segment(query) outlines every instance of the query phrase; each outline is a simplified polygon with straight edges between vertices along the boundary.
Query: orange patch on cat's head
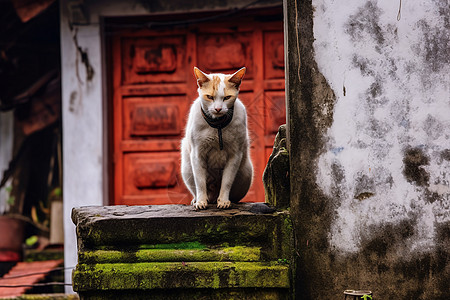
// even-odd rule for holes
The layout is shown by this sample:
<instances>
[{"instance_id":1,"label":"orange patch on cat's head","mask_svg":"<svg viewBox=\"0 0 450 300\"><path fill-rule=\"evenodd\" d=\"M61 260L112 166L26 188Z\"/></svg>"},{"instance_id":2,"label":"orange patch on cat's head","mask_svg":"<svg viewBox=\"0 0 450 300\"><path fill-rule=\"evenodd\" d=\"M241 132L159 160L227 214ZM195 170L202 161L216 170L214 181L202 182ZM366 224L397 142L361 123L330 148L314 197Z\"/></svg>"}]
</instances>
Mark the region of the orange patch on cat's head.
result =
<instances>
[{"instance_id":1,"label":"orange patch on cat's head","mask_svg":"<svg viewBox=\"0 0 450 300\"><path fill-rule=\"evenodd\" d=\"M221 80L219 76L213 76L212 79L212 94L214 97L217 92L218 91Z\"/></svg>"},{"instance_id":2,"label":"orange patch on cat's head","mask_svg":"<svg viewBox=\"0 0 450 300\"><path fill-rule=\"evenodd\" d=\"M199 93L201 89L201 91L203 95L209 95L214 96L214 86L216 81L214 77L212 79L211 76L206 74L202 71L196 67L194 67L194 74L197 80L197 84L199 88Z\"/></svg>"},{"instance_id":3,"label":"orange patch on cat's head","mask_svg":"<svg viewBox=\"0 0 450 300\"><path fill-rule=\"evenodd\" d=\"M197 79L197 83L203 94L206 95L216 96L220 87L221 83L221 77L214 74L206 74L196 67L194 67L194 73ZM246 70L245 66L236 72L229 75L225 75L224 82L225 84L224 95L232 95L237 96L242 79Z\"/></svg>"}]
</instances>

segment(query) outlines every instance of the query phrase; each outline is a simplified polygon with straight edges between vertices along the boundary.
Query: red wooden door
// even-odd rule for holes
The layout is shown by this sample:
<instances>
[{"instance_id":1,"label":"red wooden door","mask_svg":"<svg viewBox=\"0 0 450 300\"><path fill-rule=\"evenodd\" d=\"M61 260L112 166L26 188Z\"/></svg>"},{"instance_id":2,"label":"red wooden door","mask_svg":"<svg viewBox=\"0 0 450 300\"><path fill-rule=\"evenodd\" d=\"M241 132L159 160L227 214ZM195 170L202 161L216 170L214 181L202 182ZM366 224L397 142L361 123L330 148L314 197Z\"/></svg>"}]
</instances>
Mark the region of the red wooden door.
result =
<instances>
[{"instance_id":1,"label":"red wooden door","mask_svg":"<svg viewBox=\"0 0 450 300\"><path fill-rule=\"evenodd\" d=\"M241 87L240 98L247 107L251 144L251 153L255 174L251 189L243 201L264 202L264 191L262 181L262 175L267 161L272 149L273 141L279 125L285 124L284 76L283 25L281 21L271 22L242 21L236 24L217 23L193 25L186 29L125 31L115 32L112 38L113 86L113 94L112 123L114 139L112 147L114 170L113 204L141 205L162 204L189 204L192 198L182 182L180 171L180 141L183 136L189 107L197 97L197 87L193 71L194 65L209 73L217 72L232 73L244 65L248 68Z\"/></svg>"}]
</instances>

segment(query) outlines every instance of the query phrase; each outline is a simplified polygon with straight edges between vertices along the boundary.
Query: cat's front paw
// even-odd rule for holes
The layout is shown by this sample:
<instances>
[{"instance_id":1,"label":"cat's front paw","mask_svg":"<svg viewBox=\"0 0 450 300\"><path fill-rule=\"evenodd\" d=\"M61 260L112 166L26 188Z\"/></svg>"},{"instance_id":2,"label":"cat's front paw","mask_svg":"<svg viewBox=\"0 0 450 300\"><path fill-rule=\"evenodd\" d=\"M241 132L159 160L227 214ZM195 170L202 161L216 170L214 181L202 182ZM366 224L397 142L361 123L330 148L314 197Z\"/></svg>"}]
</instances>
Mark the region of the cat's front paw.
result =
<instances>
[{"instance_id":1,"label":"cat's front paw","mask_svg":"<svg viewBox=\"0 0 450 300\"><path fill-rule=\"evenodd\" d=\"M230 200L226 199L225 200L220 198L218 198L217 201L217 208L221 209L225 209L230 207L231 203Z\"/></svg>"},{"instance_id":2,"label":"cat's front paw","mask_svg":"<svg viewBox=\"0 0 450 300\"><path fill-rule=\"evenodd\" d=\"M195 199L191 202L192 204L197 210L204 209L207 207L207 201L206 199L202 200L197 199L196 201Z\"/></svg>"}]
</instances>

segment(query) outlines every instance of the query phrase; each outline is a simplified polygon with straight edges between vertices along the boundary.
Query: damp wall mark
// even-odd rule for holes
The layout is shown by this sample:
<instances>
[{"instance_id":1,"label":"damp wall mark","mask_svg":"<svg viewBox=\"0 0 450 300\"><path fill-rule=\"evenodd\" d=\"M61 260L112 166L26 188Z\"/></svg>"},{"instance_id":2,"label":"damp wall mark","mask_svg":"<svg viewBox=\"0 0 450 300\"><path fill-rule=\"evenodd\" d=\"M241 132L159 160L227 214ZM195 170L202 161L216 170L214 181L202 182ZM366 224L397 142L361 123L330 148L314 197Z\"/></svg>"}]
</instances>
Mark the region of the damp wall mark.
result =
<instances>
[{"instance_id":1,"label":"damp wall mark","mask_svg":"<svg viewBox=\"0 0 450 300\"><path fill-rule=\"evenodd\" d=\"M339 255L352 255L364 249L363 240L369 240L374 228L388 228L387 224L394 226L407 223L411 233L408 237L394 237L403 250L431 253L438 247L436 240L437 230L450 222L450 163L449 159L450 131L450 69L448 48L449 42L449 8L446 0L402 2L402 18L397 22L398 3L372 0L364 1L352 0L343 7L340 3L330 0L314 0L314 49L319 70L336 93L332 124L325 135L326 144L317 162L317 183L326 195L335 199L336 213L328 238L331 248Z\"/></svg>"},{"instance_id":2,"label":"damp wall mark","mask_svg":"<svg viewBox=\"0 0 450 300\"><path fill-rule=\"evenodd\" d=\"M428 186L429 182L429 174L425 168L429 163L429 158L423 153L422 149L418 148L412 148L406 150L404 155L403 162L404 168L403 173L406 178L408 182L412 182L419 186Z\"/></svg>"},{"instance_id":3,"label":"damp wall mark","mask_svg":"<svg viewBox=\"0 0 450 300\"><path fill-rule=\"evenodd\" d=\"M77 91L73 91L70 93L69 106L69 111L73 113L77 112L78 110L79 104L82 102L79 100L79 96Z\"/></svg>"},{"instance_id":4,"label":"damp wall mark","mask_svg":"<svg viewBox=\"0 0 450 300\"><path fill-rule=\"evenodd\" d=\"M85 81L88 82L92 81L95 72L93 66L91 65L88 53L88 49L86 48L83 49L80 45L79 47L78 38L78 28L73 28L71 25L70 27L73 34L73 39L74 45L76 49L76 59L75 63L76 71L76 75L79 82L79 84L84 84L84 82L81 78L79 67L80 62L84 67L85 69Z\"/></svg>"}]
</instances>

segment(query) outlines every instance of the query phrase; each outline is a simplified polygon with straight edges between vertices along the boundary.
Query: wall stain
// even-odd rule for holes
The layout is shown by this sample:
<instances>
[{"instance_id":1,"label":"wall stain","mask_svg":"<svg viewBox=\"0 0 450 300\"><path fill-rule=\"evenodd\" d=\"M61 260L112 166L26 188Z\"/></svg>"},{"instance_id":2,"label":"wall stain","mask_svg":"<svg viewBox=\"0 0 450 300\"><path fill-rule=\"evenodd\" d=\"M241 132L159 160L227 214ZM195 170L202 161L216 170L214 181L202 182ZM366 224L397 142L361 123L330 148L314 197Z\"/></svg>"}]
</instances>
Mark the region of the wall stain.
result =
<instances>
[{"instance_id":1,"label":"wall stain","mask_svg":"<svg viewBox=\"0 0 450 300\"><path fill-rule=\"evenodd\" d=\"M354 41L362 40L367 34L373 38L377 43L378 46L383 45L385 41L379 22L381 11L377 5L377 1L368 1L366 4L358 9L357 12L349 17L349 22L345 26L345 30L350 36L353 42ZM377 48L378 53L380 51L380 47Z\"/></svg>"},{"instance_id":2,"label":"wall stain","mask_svg":"<svg viewBox=\"0 0 450 300\"><path fill-rule=\"evenodd\" d=\"M436 201L441 199L440 195L436 192L432 192L427 189L425 191L425 199L430 203L434 203Z\"/></svg>"},{"instance_id":3,"label":"wall stain","mask_svg":"<svg viewBox=\"0 0 450 300\"><path fill-rule=\"evenodd\" d=\"M86 70L86 79L88 82L92 80L94 76L94 70L91 64L90 63L89 57L87 53L87 50L84 50L80 47L78 47L77 50L81 57L81 61L84 66L85 66Z\"/></svg>"},{"instance_id":4,"label":"wall stain","mask_svg":"<svg viewBox=\"0 0 450 300\"><path fill-rule=\"evenodd\" d=\"M77 51L75 66L76 66L76 72L77 78L80 84L84 84L84 83L81 79L79 72L78 65L78 61L81 57L81 63L85 66L86 76L86 81L88 82L92 80L94 76L94 69L91 64L89 58L87 50L80 47L78 43L77 33L78 35L78 30L76 27L75 29L71 29L74 31L73 36L73 41Z\"/></svg>"},{"instance_id":5,"label":"wall stain","mask_svg":"<svg viewBox=\"0 0 450 300\"><path fill-rule=\"evenodd\" d=\"M375 188L374 179L365 174L362 174L362 172L359 172L355 181L355 187L354 198L359 200L363 200L372 196L375 195L375 191L374 193Z\"/></svg>"},{"instance_id":6,"label":"wall stain","mask_svg":"<svg viewBox=\"0 0 450 300\"><path fill-rule=\"evenodd\" d=\"M387 122L375 119L374 117L369 117L369 121L365 129L367 131L367 135L368 135L373 138L376 139L384 140L387 135L392 129L392 125Z\"/></svg>"},{"instance_id":7,"label":"wall stain","mask_svg":"<svg viewBox=\"0 0 450 300\"><path fill-rule=\"evenodd\" d=\"M441 159L445 160L450 161L450 149L443 149L445 150L441 151L440 155Z\"/></svg>"},{"instance_id":8,"label":"wall stain","mask_svg":"<svg viewBox=\"0 0 450 300\"><path fill-rule=\"evenodd\" d=\"M368 59L356 54L354 54L352 58L352 65L360 69L361 73L366 76L375 76L375 75L374 71L370 68L369 67L370 62Z\"/></svg>"},{"instance_id":9,"label":"wall stain","mask_svg":"<svg viewBox=\"0 0 450 300\"><path fill-rule=\"evenodd\" d=\"M375 253L381 259L386 257L387 253L391 250L395 250L399 241L403 241L408 238L414 235L417 222L416 218L414 218L399 221L397 224L389 223L369 226L369 230L367 230L367 234L361 237L361 252L367 257L371 257L371 253Z\"/></svg>"},{"instance_id":10,"label":"wall stain","mask_svg":"<svg viewBox=\"0 0 450 300\"><path fill-rule=\"evenodd\" d=\"M77 109L78 95L77 91L73 91L70 93L69 104L69 111L73 113L76 112Z\"/></svg>"},{"instance_id":11,"label":"wall stain","mask_svg":"<svg viewBox=\"0 0 450 300\"><path fill-rule=\"evenodd\" d=\"M356 195L355 198L356 199L361 201L371 197L375 195L374 193L368 192L363 192L361 193Z\"/></svg>"},{"instance_id":12,"label":"wall stain","mask_svg":"<svg viewBox=\"0 0 450 300\"><path fill-rule=\"evenodd\" d=\"M381 85L380 81L376 80L378 81L373 82L370 87L368 93L371 97L372 98L376 98L382 95L383 91L382 85Z\"/></svg>"},{"instance_id":13,"label":"wall stain","mask_svg":"<svg viewBox=\"0 0 450 300\"><path fill-rule=\"evenodd\" d=\"M335 180L332 182L334 182L333 186L331 188L331 193L334 198L338 199L342 197L342 186L345 182L345 171L344 169L338 160L335 160L331 165L331 177Z\"/></svg>"},{"instance_id":14,"label":"wall stain","mask_svg":"<svg viewBox=\"0 0 450 300\"><path fill-rule=\"evenodd\" d=\"M450 62L450 57L448 47L450 43L450 36L447 31L439 27L431 26L428 22L424 20L420 20L416 25L423 31L423 40L421 44L416 46L417 52L418 50L420 56L424 57L425 61L430 69L434 72L439 72L443 68L447 66ZM446 22L446 28L450 27L447 14ZM447 13L450 14L450 9L447 8Z\"/></svg>"},{"instance_id":15,"label":"wall stain","mask_svg":"<svg viewBox=\"0 0 450 300\"><path fill-rule=\"evenodd\" d=\"M437 140L440 136L446 132L445 127L440 121L433 116L429 114L428 113L427 117L423 123L423 128L426 133L428 137L432 138L433 140Z\"/></svg>"},{"instance_id":16,"label":"wall stain","mask_svg":"<svg viewBox=\"0 0 450 300\"><path fill-rule=\"evenodd\" d=\"M345 175L344 170L342 166L339 162L340 161L335 161L331 166L332 176L335 180L336 184L342 184L345 178Z\"/></svg>"},{"instance_id":17,"label":"wall stain","mask_svg":"<svg viewBox=\"0 0 450 300\"><path fill-rule=\"evenodd\" d=\"M405 151L403 162L404 166L403 173L408 182L416 183L414 184L425 187L428 186L430 175L423 167L429 165L429 159L424 153L422 149L418 148L410 148Z\"/></svg>"}]
</instances>

